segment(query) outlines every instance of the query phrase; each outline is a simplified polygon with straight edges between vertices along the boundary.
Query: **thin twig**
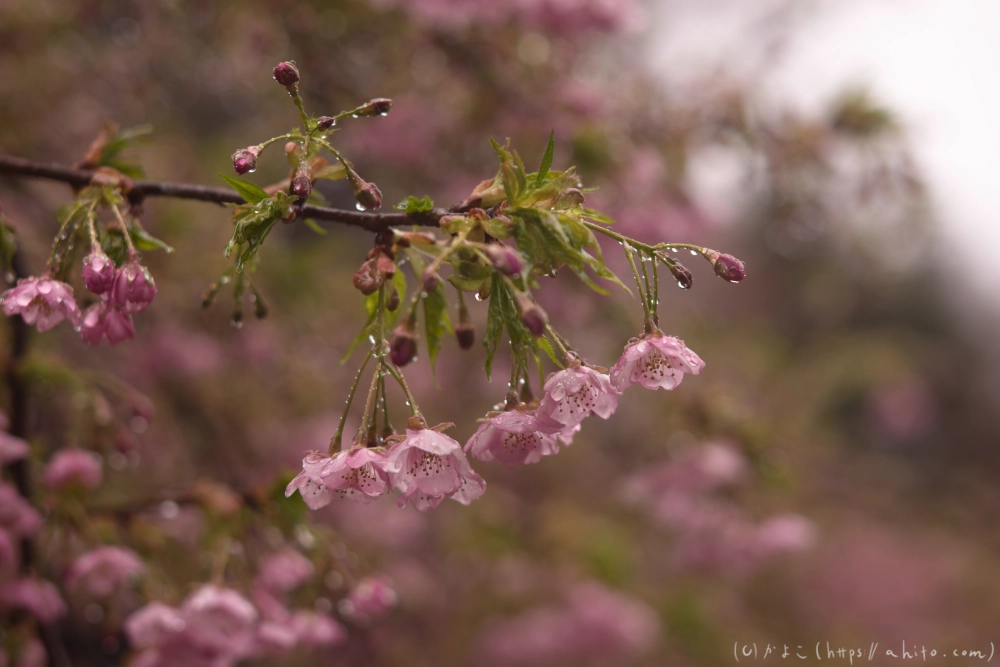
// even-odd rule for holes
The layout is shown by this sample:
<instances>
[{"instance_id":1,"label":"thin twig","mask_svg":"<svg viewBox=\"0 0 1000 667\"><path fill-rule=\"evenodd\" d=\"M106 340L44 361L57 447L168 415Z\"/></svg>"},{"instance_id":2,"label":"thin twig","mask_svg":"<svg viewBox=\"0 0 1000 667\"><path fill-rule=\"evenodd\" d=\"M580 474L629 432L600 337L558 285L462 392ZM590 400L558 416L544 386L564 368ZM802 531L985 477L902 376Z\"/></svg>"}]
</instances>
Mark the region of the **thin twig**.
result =
<instances>
[{"instance_id":1,"label":"thin twig","mask_svg":"<svg viewBox=\"0 0 1000 667\"><path fill-rule=\"evenodd\" d=\"M436 208L431 211L412 215L402 212L384 212L358 211L311 205L298 207L300 217L324 220L359 227L372 232L382 231L395 226L419 225L436 227L443 216L460 211L456 206L451 209ZM233 190L186 183L142 180L133 180L127 190L129 202L137 203L148 197L163 197L220 203L245 204L241 196ZM65 183L77 188L87 187L92 181L95 171L86 169L78 169L55 163L41 162L0 154L0 172L23 177L48 179Z\"/></svg>"}]
</instances>

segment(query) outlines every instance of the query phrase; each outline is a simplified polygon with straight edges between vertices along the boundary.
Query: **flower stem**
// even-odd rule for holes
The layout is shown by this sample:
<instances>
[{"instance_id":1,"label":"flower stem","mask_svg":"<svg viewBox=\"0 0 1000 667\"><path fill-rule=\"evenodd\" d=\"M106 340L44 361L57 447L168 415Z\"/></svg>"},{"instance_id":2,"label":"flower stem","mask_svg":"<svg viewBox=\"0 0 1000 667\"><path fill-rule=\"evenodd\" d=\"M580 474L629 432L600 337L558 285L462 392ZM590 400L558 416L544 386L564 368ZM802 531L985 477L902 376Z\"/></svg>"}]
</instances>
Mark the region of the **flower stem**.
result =
<instances>
[{"instance_id":1,"label":"flower stem","mask_svg":"<svg viewBox=\"0 0 1000 667\"><path fill-rule=\"evenodd\" d=\"M407 398L413 416L417 417L421 417L421 414L416 402L401 373L390 363L385 365L386 370L394 377L404 392Z\"/></svg>"},{"instance_id":2,"label":"flower stem","mask_svg":"<svg viewBox=\"0 0 1000 667\"><path fill-rule=\"evenodd\" d=\"M332 455L336 449L338 451L342 449L342 436L347 416L360 382L361 377L370 359L375 355L376 347L373 347L371 351L365 357L364 361L358 371L349 393L345 406L338 425L337 431L331 439L328 451L328 455Z\"/></svg>"},{"instance_id":3,"label":"flower stem","mask_svg":"<svg viewBox=\"0 0 1000 667\"><path fill-rule=\"evenodd\" d=\"M112 204L111 207L115 215L121 226L128 251L129 258L135 257L139 254L135 247L131 237L128 224L125 222L124 218L116 205Z\"/></svg>"}]
</instances>

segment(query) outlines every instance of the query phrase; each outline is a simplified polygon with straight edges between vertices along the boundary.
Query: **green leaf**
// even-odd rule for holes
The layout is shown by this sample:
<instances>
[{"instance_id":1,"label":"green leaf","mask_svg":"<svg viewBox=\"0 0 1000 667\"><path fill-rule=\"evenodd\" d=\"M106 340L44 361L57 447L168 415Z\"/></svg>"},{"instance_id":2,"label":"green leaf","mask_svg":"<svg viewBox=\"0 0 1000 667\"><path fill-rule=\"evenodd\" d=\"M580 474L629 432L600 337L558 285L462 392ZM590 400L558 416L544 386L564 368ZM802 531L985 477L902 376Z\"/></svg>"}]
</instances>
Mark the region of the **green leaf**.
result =
<instances>
[{"instance_id":1,"label":"green leaf","mask_svg":"<svg viewBox=\"0 0 1000 667\"><path fill-rule=\"evenodd\" d=\"M485 279L472 279L453 274L447 278L448 282L458 289L465 292L476 292L482 285L485 281Z\"/></svg>"},{"instance_id":2,"label":"green leaf","mask_svg":"<svg viewBox=\"0 0 1000 667\"><path fill-rule=\"evenodd\" d=\"M173 252L173 248L161 240L151 235L143 229L137 226L133 226L131 230L131 236L137 249L141 251L145 251L162 250L169 254Z\"/></svg>"},{"instance_id":3,"label":"green leaf","mask_svg":"<svg viewBox=\"0 0 1000 667\"><path fill-rule=\"evenodd\" d=\"M595 210L588 208L583 208L583 216L592 221L599 224L610 225L615 224L615 220L608 216Z\"/></svg>"},{"instance_id":4,"label":"green leaf","mask_svg":"<svg viewBox=\"0 0 1000 667\"><path fill-rule=\"evenodd\" d=\"M407 197L401 202L392 208L403 211L409 215L429 212L434 209L434 204L430 197L425 195L422 199L411 195Z\"/></svg>"},{"instance_id":5,"label":"green leaf","mask_svg":"<svg viewBox=\"0 0 1000 667\"><path fill-rule=\"evenodd\" d=\"M452 333L452 328L447 311L447 301L443 287L439 284L435 289L427 293L427 296L423 298L424 315L427 339L428 354L433 373L435 360L440 350L440 340L447 333Z\"/></svg>"},{"instance_id":6,"label":"green leaf","mask_svg":"<svg viewBox=\"0 0 1000 667\"><path fill-rule=\"evenodd\" d=\"M504 326L504 319L501 294L507 291L500 286L500 279L495 275L492 280L492 288L488 311L486 332L483 342L486 352L485 363L484 367L487 379L491 381L492 362L497 348L502 337Z\"/></svg>"},{"instance_id":7,"label":"green leaf","mask_svg":"<svg viewBox=\"0 0 1000 667\"><path fill-rule=\"evenodd\" d=\"M328 231L319 225L313 218L307 218L303 221L306 226L317 234L323 236L327 235Z\"/></svg>"},{"instance_id":8,"label":"green leaf","mask_svg":"<svg viewBox=\"0 0 1000 667\"><path fill-rule=\"evenodd\" d=\"M555 365L561 369L566 367L558 360L557 356L548 339L544 336L536 339L538 347L544 351Z\"/></svg>"},{"instance_id":9,"label":"green leaf","mask_svg":"<svg viewBox=\"0 0 1000 667\"><path fill-rule=\"evenodd\" d=\"M225 181L237 191L244 200L251 204L255 204L270 197L262 188L248 181L223 174L219 174Z\"/></svg>"},{"instance_id":10,"label":"green leaf","mask_svg":"<svg viewBox=\"0 0 1000 667\"><path fill-rule=\"evenodd\" d=\"M554 138L554 128L550 133L549 140L541 161L532 190L533 191L537 189L543 183L545 178L548 174L553 162L555 145Z\"/></svg>"}]
</instances>

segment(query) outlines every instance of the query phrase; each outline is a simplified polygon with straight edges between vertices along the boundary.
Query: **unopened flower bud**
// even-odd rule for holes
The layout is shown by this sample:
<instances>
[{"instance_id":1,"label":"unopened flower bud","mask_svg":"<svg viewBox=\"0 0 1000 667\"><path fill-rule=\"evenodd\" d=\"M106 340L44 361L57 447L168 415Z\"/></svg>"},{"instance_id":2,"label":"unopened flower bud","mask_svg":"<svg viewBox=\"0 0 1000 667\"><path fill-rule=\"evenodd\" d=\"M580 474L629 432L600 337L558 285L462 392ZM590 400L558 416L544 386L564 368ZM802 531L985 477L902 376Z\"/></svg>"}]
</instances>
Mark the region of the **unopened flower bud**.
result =
<instances>
[{"instance_id":1,"label":"unopened flower bud","mask_svg":"<svg viewBox=\"0 0 1000 667\"><path fill-rule=\"evenodd\" d=\"M252 173L256 168L256 162L261 150L258 146L252 146L247 148L242 148L236 151L232 156L232 161L233 167L237 174L241 174Z\"/></svg>"},{"instance_id":2,"label":"unopened flower bud","mask_svg":"<svg viewBox=\"0 0 1000 667\"><path fill-rule=\"evenodd\" d=\"M745 278L745 266L742 261L730 255L715 253L708 258L712 261L716 275L732 283L739 283Z\"/></svg>"},{"instance_id":3,"label":"unopened flower bud","mask_svg":"<svg viewBox=\"0 0 1000 667\"><path fill-rule=\"evenodd\" d=\"M429 266L424 272L422 276L423 290L428 293L434 291L440 283L440 277L438 273Z\"/></svg>"},{"instance_id":4,"label":"unopened flower bud","mask_svg":"<svg viewBox=\"0 0 1000 667\"><path fill-rule=\"evenodd\" d=\"M327 116L321 116L317 121L317 128L321 130L325 130L330 128L334 126L336 122L335 118Z\"/></svg>"},{"instance_id":5,"label":"unopened flower bud","mask_svg":"<svg viewBox=\"0 0 1000 667\"><path fill-rule=\"evenodd\" d=\"M690 289L693 283L693 277L690 271L680 263L674 263L669 265L670 271L678 282L678 285L683 289Z\"/></svg>"},{"instance_id":6,"label":"unopened flower bud","mask_svg":"<svg viewBox=\"0 0 1000 667\"><path fill-rule=\"evenodd\" d=\"M300 81L300 74L294 61L286 61L278 64L273 71L273 78L280 84L287 87L293 86Z\"/></svg>"},{"instance_id":7,"label":"unopened flower bud","mask_svg":"<svg viewBox=\"0 0 1000 667\"><path fill-rule=\"evenodd\" d=\"M356 115L361 116L384 116L388 114L392 107L393 103L391 99L383 98L377 98L371 100L356 110Z\"/></svg>"},{"instance_id":8,"label":"unopened flower bud","mask_svg":"<svg viewBox=\"0 0 1000 667\"><path fill-rule=\"evenodd\" d=\"M101 249L97 248L83 260L84 267L82 273L84 283L88 290L98 295L103 295L110 291L114 285L116 268L113 261Z\"/></svg>"},{"instance_id":9,"label":"unopened flower bud","mask_svg":"<svg viewBox=\"0 0 1000 667\"><path fill-rule=\"evenodd\" d=\"M133 339L135 334L135 328L131 315L114 309L111 309L106 312L104 319L105 327L105 333L111 345L116 345L121 342Z\"/></svg>"},{"instance_id":10,"label":"unopened flower bud","mask_svg":"<svg viewBox=\"0 0 1000 667\"><path fill-rule=\"evenodd\" d=\"M556 208L575 208L581 206L585 203L585 198L583 193L577 188L567 188L560 193L557 199Z\"/></svg>"},{"instance_id":11,"label":"unopened flower bud","mask_svg":"<svg viewBox=\"0 0 1000 667\"><path fill-rule=\"evenodd\" d=\"M392 282L390 281L385 283L387 285L388 291L386 295L386 309L391 312L395 312L399 306L401 298L399 293Z\"/></svg>"},{"instance_id":12,"label":"unopened flower bud","mask_svg":"<svg viewBox=\"0 0 1000 667\"><path fill-rule=\"evenodd\" d=\"M460 323L453 328L460 348L463 350L467 350L471 349L475 342L475 328L469 323Z\"/></svg>"},{"instance_id":13,"label":"unopened flower bud","mask_svg":"<svg viewBox=\"0 0 1000 667\"><path fill-rule=\"evenodd\" d=\"M145 310L155 297L157 290L152 277L146 268L138 263L135 259L131 260L117 271L110 301L115 308L126 314L136 313Z\"/></svg>"},{"instance_id":14,"label":"unopened flower bud","mask_svg":"<svg viewBox=\"0 0 1000 667\"><path fill-rule=\"evenodd\" d=\"M312 184L308 164L301 162L296 170L295 175L291 182L290 189L290 193L298 197L302 200L307 199L312 190Z\"/></svg>"},{"instance_id":15,"label":"unopened flower bud","mask_svg":"<svg viewBox=\"0 0 1000 667\"><path fill-rule=\"evenodd\" d=\"M497 270L504 274L516 279L520 276L523 270L523 262L519 254L514 250L503 244L489 244L484 251L490 261Z\"/></svg>"},{"instance_id":16,"label":"unopened flower bud","mask_svg":"<svg viewBox=\"0 0 1000 667\"><path fill-rule=\"evenodd\" d=\"M362 186L355 190L355 197L358 204L364 209L371 210L375 210L380 208L382 203L382 196L380 191L374 183L365 182Z\"/></svg>"},{"instance_id":17,"label":"unopened flower bud","mask_svg":"<svg viewBox=\"0 0 1000 667\"><path fill-rule=\"evenodd\" d=\"M547 322L547 316L543 309L528 296L524 294L518 294L517 299L517 304L521 314L521 321L531 334L537 337L543 336Z\"/></svg>"},{"instance_id":18,"label":"unopened flower bud","mask_svg":"<svg viewBox=\"0 0 1000 667\"><path fill-rule=\"evenodd\" d=\"M394 330L390 344L390 361L398 367L403 367L415 360L417 353L417 337L409 323L406 323L399 326Z\"/></svg>"}]
</instances>

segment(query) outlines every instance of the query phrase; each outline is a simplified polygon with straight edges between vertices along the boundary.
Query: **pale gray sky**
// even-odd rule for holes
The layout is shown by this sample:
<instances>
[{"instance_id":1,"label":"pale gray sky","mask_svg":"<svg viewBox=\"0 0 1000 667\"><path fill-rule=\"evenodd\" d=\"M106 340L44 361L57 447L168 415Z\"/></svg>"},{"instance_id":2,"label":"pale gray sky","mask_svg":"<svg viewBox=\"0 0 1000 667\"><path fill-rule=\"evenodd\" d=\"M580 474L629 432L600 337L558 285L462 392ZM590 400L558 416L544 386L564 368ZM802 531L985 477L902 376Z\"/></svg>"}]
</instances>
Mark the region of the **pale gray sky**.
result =
<instances>
[{"instance_id":1,"label":"pale gray sky","mask_svg":"<svg viewBox=\"0 0 1000 667\"><path fill-rule=\"evenodd\" d=\"M982 262L983 248L993 251L1000 242L1000 71L1000 0L825 0L798 22L778 67L770 73L768 83L782 99L792 99L804 109L815 108L849 84L865 84L884 102L898 113L911 136L913 149L932 187L942 234L956 259L977 259L977 272L957 270L951 275L972 277L981 291L1000 285L1000 262ZM654 44L654 59L667 75L724 61L738 71L755 63L738 61L741 32L775 3L764 0L745 2L703 0L654 10L657 21L664 26L670 38Z\"/></svg>"}]
</instances>

